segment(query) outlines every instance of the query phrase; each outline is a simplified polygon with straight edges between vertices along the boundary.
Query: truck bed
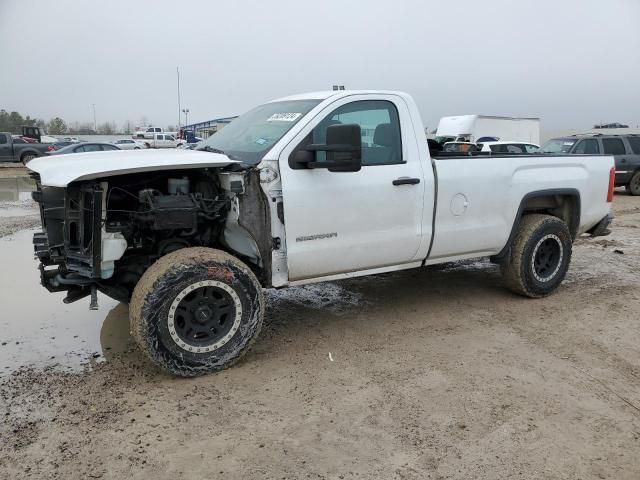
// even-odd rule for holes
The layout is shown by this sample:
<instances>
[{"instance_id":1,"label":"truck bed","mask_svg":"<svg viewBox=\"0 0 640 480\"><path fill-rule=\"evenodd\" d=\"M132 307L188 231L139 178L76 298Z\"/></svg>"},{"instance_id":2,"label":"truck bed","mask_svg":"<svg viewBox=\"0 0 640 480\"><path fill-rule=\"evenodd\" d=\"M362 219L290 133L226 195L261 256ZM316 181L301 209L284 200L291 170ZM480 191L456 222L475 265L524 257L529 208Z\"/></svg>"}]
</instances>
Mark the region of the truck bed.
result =
<instances>
[{"instance_id":1,"label":"truck bed","mask_svg":"<svg viewBox=\"0 0 640 480\"><path fill-rule=\"evenodd\" d=\"M434 165L438 181L434 240L428 262L435 263L462 254L468 257L488 256L497 254L507 242L523 199L535 192L545 192L551 195L572 194L579 198L578 224L576 234L584 233L598 223L608 212L608 206L605 202L608 190L608 173L613 164L613 157L598 155L538 155L532 154L468 155L434 156Z\"/></svg>"}]
</instances>

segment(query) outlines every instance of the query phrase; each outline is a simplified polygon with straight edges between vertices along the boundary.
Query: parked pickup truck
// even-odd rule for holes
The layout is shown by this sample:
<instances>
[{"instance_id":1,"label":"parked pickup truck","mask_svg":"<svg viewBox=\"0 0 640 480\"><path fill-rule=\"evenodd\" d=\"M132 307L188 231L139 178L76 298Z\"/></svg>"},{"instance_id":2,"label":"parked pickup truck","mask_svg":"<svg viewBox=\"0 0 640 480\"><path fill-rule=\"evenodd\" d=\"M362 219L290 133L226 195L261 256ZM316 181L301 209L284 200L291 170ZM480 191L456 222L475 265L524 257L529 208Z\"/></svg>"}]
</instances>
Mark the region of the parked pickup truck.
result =
<instances>
[{"instance_id":1,"label":"parked pickup truck","mask_svg":"<svg viewBox=\"0 0 640 480\"><path fill-rule=\"evenodd\" d=\"M176 136L177 132L165 132L163 128L150 126L148 127L138 127L132 136L132 138L137 140L146 139L152 139L156 133L162 133L171 135Z\"/></svg>"},{"instance_id":2,"label":"parked pickup truck","mask_svg":"<svg viewBox=\"0 0 640 480\"><path fill-rule=\"evenodd\" d=\"M33 197L40 205L43 231L33 237L43 286L52 292L66 291L66 303L91 295L90 308L97 308L97 291L129 304L131 331L139 346L154 363L176 375L193 376L229 367L246 352L262 328L264 309L263 288L277 288L413 268L483 256L500 265L507 288L526 297L542 297L558 289L569 267L574 239L580 234L602 235L608 232L615 174L612 156L548 156L524 155L430 158L419 111L409 94L378 91L331 91L288 97L261 105L241 116L193 150L110 152L61 156L54 161L38 158L29 164L38 185Z\"/></svg>"},{"instance_id":3,"label":"parked pickup truck","mask_svg":"<svg viewBox=\"0 0 640 480\"><path fill-rule=\"evenodd\" d=\"M177 140L173 135L161 133L157 133L153 135L153 138L144 140L138 140L139 142L144 144L146 148L153 148L157 149L162 148L176 148L186 142L182 140Z\"/></svg>"},{"instance_id":4,"label":"parked pickup truck","mask_svg":"<svg viewBox=\"0 0 640 480\"><path fill-rule=\"evenodd\" d=\"M34 158L44 155L49 146L48 144L32 143L28 143L23 140L14 140L10 132L0 132L0 162L28 162Z\"/></svg>"}]
</instances>

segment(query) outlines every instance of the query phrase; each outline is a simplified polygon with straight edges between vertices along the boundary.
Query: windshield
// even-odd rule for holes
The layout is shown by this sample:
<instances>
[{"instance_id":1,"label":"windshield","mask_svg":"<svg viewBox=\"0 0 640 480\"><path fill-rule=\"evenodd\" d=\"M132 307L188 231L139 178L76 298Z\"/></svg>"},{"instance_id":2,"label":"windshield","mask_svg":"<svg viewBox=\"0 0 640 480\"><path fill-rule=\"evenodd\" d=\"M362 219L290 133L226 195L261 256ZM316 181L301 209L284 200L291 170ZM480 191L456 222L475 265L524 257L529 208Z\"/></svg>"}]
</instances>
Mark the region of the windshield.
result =
<instances>
[{"instance_id":1,"label":"windshield","mask_svg":"<svg viewBox=\"0 0 640 480\"><path fill-rule=\"evenodd\" d=\"M552 139L547 142L539 149L537 153L568 153L573 145L575 144L576 140L570 139Z\"/></svg>"},{"instance_id":2,"label":"windshield","mask_svg":"<svg viewBox=\"0 0 640 480\"><path fill-rule=\"evenodd\" d=\"M253 165L258 164L270 148L278 141L306 114L314 107L319 104L321 100L296 100L268 103L257 107L242 115L213 135L199 144L196 150L207 150L226 153L231 158Z\"/></svg>"}]
</instances>

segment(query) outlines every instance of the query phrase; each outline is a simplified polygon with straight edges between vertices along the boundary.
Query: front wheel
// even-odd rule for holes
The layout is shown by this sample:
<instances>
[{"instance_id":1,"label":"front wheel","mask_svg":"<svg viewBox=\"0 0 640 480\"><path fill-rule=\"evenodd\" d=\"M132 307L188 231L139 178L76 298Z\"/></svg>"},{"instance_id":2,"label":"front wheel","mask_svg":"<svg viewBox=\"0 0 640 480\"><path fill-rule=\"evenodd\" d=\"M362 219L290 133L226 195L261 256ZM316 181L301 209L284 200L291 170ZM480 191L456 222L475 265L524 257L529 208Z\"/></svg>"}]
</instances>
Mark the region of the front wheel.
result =
<instances>
[{"instance_id":1,"label":"front wheel","mask_svg":"<svg viewBox=\"0 0 640 480\"><path fill-rule=\"evenodd\" d=\"M631 195L636 196L640 195L640 171L637 171L632 177L626 187L626 191Z\"/></svg>"},{"instance_id":2,"label":"front wheel","mask_svg":"<svg viewBox=\"0 0 640 480\"><path fill-rule=\"evenodd\" d=\"M251 270L244 263L225 252L208 248L195 247L178 250L161 258L144 273L134 290L130 305L131 332L138 345L151 361L168 372L180 376L196 376L227 368L240 359L248 350L259 334L264 317L264 299L260 284Z\"/></svg>"},{"instance_id":3,"label":"front wheel","mask_svg":"<svg viewBox=\"0 0 640 480\"><path fill-rule=\"evenodd\" d=\"M556 290L565 277L569 266L572 252L572 238L566 223L556 217L542 214L530 214L523 217L511 246L510 253L502 267L502 271L506 286L511 290L521 295L536 298L545 296Z\"/></svg>"},{"instance_id":4,"label":"front wheel","mask_svg":"<svg viewBox=\"0 0 640 480\"><path fill-rule=\"evenodd\" d=\"M25 164L35 158L36 158L36 155L32 153L25 153L22 157L21 159L24 164Z\"/></svg>"}]
</instances>

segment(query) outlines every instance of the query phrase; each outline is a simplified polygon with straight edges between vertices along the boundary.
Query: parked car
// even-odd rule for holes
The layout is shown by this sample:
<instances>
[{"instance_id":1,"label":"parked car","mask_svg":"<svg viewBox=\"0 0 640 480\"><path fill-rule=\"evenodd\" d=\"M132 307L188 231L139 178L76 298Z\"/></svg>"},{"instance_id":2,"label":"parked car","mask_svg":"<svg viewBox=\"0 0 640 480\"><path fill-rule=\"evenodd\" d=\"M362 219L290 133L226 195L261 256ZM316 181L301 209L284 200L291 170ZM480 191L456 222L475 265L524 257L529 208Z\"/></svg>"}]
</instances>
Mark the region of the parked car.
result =
<instances>
[{"instance_id":1,"label":"parked car","mask_svg":"<svg viewBox=\"0 0 640 480\"><path fill-rule=\"evenodd\" d=\"M538 151L540 146L532 143L504 141L488 141L486 142L476 144L481 151L486 152L510 154L521 154L534 153Z\"/></svg>"},{"instance_id":2,"label":"parked car","mask_svg":"<svg viewBox=\"0 0 640 480\"><path fill-rule=\"evenodd\" d=\"M143 142L130 139L118 139L112 143L117 146L122 150L138 150L147 148Z\"/></svg>"},{"instance_id":3,"label":"parked car","mask_svg":"<svg viewBox=\"0 0 640 480\"><path fill-rule=\"evenodd\" d=\"M48 147L46 144L34 143L29 143L21 138L15 139L10 132L0 132L0 162L21 162L25 163L30 161L34 158L44 155Z\"/></svg>"},{"instance_id":4,"label":"parked car","mask_svg":"<svg viewBox=\"0 0 640 480\"><path fill-rule=\"evenodd\" d=\"M47 155L61 155L79 153L94 152L109 151L120 150L120 148L110 143L92 142L85 142L87 143L72 144L59 149L47 152Z\"/></svg>"},{"instance_id":5,"label":"parked car","mask_svg":"<svg viewBox=\"0 0 640 480\"><path fill-rule=\"evenodd\" d=\"M70 145L76 144L78 142L68 141L60 141L58 142L53 144L49 144L48 147L47 152L49 152L59 150Z\"/></svg>"},{"instance_id":6,"label":"parked car","mask_svg":"<svg viewBox=\"0 0 640 480\"><path fill-rule=\"evenodd\" d=\"M245 354L261 330L264 313L264 288L276 288L400 270L484 256L501 266L507 288L527 297L541 297L556 291L569 269L573 240L580 234L602 235L608 233L615 172L611 156L538 156L430 157L418 108L409 94L380 91L332 91L297 95L267 103L245 113L193 150L176 150L82 154L62 156L58 162L38 158L30 163L37 185L33 198L39 202L43 232L34 234L35 251L41 262L41 284L52 292L66 292L66 303L90 296L90 308L97 308L97 291L129 304L130 324L134 339L152 362L175 375L197 376L230 366Z\"/></svg>"},{"instance_id":7,"label":"parked car","mask_svg":"<svg viewBox=\"0 0 640 480\"><path fill-rule=\"evenodd\" d=\"M585 135L555 138L548 141L540 148L539 153L548 153L610 155L614 157L616 170L615 179L615 186L625 186L627 192L633 195L640 195L640 135L635 134L621 135L608 135L595 134L591 135Z\"/></svg>"}]
</instances>

